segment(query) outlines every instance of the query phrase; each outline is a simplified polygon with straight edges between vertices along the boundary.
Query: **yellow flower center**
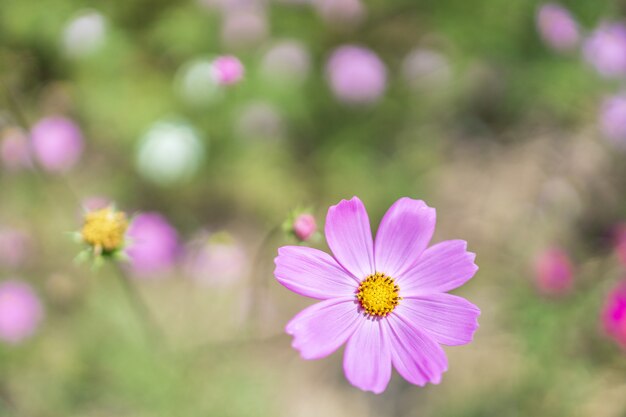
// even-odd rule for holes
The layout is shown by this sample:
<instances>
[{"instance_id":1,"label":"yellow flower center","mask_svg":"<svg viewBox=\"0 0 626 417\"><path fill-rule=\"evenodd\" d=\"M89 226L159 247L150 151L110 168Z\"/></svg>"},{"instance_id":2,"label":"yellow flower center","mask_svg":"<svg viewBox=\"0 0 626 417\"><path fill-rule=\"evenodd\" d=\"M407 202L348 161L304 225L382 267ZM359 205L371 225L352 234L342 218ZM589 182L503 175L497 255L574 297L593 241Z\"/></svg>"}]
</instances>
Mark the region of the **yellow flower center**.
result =
<instances>
[{"instance_id":1,"label":"yellow flower center","mask_svg":"<svg viewBox=\"0 0 626 417\"><path fill-rule=\"evenodd\" d=\"M383 317L391 313L398 304L401 299L399 296L399 287L395 284L394 280L383 273L378 272L364 279L359 286L356 296L365 312L369 315Z\"/></svg>"},{"instance_id":2,"label":"yellow flower center","mask_svg":"<svg viewBox=\"0 0 626 417\"><path fill-rule=\"evenodd\" d=\"M125 213L119 211L115 211L111 207L87 213L85 216L84 224L81 233L84 242L94 247L97 252L102 251L113 251L122 247L124 243L125 234L128 224Z\"/></svg>"}]
</instances>

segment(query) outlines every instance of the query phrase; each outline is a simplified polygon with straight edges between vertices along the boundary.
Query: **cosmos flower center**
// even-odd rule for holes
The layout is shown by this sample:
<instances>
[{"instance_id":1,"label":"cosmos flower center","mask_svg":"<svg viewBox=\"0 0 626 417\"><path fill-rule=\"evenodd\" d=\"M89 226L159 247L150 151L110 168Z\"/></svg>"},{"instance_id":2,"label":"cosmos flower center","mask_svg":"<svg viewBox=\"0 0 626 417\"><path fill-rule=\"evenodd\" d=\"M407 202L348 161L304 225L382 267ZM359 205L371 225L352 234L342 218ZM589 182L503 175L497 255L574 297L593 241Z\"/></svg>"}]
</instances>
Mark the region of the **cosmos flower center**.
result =
<instances>
[{"instance_id":1,"label":"cosmos flower center","mask_svg":"<svg viewBox=\"0 0 626 417\"><path fill-rule=\"evenodd\" d=\"M391 313L398 304L401 299L399 296L399 287L392 278L382 273L378 272L370 275L360 283L356 296L365 312L372 316L384 317Z\"/></svg>"},{"instance_id":2,"label":"cosmos flower center","mask_svg":"<svg viewBox=\"0 0 626 417\"><path fill-rule=\"evenodd\" d=\"M128 222L125 213L108 208L100 209L86 214L83 226L81 232L82 239L97 250L112 251L121 248L124 242L125 233L128 226Z\"/></svg>"}]
</instances>

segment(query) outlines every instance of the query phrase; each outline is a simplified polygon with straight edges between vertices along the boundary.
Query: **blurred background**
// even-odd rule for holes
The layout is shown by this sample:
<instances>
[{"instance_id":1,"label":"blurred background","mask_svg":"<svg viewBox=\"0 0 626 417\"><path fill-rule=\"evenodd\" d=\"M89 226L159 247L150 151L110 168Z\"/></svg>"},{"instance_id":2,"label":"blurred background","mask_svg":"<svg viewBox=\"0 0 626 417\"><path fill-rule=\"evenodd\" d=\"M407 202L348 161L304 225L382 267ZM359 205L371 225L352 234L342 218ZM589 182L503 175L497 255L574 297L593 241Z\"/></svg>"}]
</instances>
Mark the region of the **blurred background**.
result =
<instances>
[{"instance_id":1,"label":"blurred background","mask_svg":"<svg viewBox=\"0 0 626 417\"><path fill-rule=\"evenodd\" d=\"M574 0L548 4L533 0L439 0L143 0L98 2L1 0L0 13L0 415L13 416L425 416L626 416L626 216L626 2ZM471 345L446 349L451 364L440 385L418 388L394 376L386 392L378 396L358 391L344 380L340 352L320 361L302 361L282 328L295 313L313 303L284 289L273 279L273 259L279 246L299 242L324 249L323 224L327 207L356 194L365 202L375 229L386 209L401 195L425 200L439 212L435 240L465 239L481 270L465 287L455 291L481 307L480 329ZM99 268L74 261L84 248L71 237L82 226L84 212L113 204L131 218L126 264L107 263Z\"/></svg>"}]
</instances>

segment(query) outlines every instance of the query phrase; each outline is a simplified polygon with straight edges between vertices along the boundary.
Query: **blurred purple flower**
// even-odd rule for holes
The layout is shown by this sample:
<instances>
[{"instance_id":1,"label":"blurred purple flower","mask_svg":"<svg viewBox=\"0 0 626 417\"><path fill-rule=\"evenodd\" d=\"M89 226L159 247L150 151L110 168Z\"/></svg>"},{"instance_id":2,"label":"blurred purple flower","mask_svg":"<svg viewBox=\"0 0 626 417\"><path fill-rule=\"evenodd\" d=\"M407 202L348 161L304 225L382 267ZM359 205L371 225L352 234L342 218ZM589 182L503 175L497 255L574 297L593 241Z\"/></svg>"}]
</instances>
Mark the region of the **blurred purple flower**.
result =
<instances>
[{"instance_id":1,"label":"blurred purple flower","mask_svg":"<svg viewBox=\"0 0 626 417\"><path fill-rule=\"evenodd\" d=\"M173 267L179 252L178 233L160 213L142 213L135 217L128 229L127 236L129 241L129 245L126 252L130 259L130 264L133 271L139 278L152 277L167 272Z\"/></svg>"},{"instance_id":2,"label":"blurred purple flower","mask_svg":"<svg viewBox=\"0 0 626 417\"><path fill-rule=\"evenodd\" d=\"M583 48L583 53L585 58L602 76L610 78L614 77L618 77L626 75L626 27L623 23L609 22L604 22L595 30L585 42Z\"/></svg>"},{"instance_id":3,"label":"blurred purple flower","mask_svg":"<svg viewBox=\"0 0 626 417\"><path fill-rule=\"evenodd\" d=\"M185 271L190 278L199 283L212 286L230 286L242 280L247 275L248 263L244 248L229 234L219 233L209 237L203 232L199 237L193 240L187 247L184 265Z\"/></svg>"},{"instance_id":4,"label":"blurred purple flower","mask_svg":"<svg viewBox=\"0 0 626 417\"><path fill-rule=\"evenodd\" d=\"M24 231L12 228L0 228L0 267L16 268L22 265L28 257L32 248L32 243L31 236Z\"/></svg>"},{"instance_id":5,"label":"blurred purple flower","mask_svg":"<svg viewBox=\"0 0 626 417\"><path fill-rule=\"evenodd\" d=\"M31 153L27 135L22 130L15 128L10 128L3 132L2 137L2 141L0 145L0 158L4 167L10 171L18 171L32 166Z\"/></svg>"},{"instance_id":6,"label":"blurred purple flower","mask_svg":"<svg viewBox=\"0 0 626 417\"><path fill-rule=\"evenodd\" d=\"M441 53L433 50L422 48L416 48L409 53L404 59L402 69L403 76L412 88L426 90L440 87L447 84L452 79L452 70L447 58Z\"/></svg>"},{"instance_id":7,"label":"blurred purple flower","mask_svg":"<svg viewBox=\"0 0 626 417\"><path fill-rule=\"evenodd\" d=\"M256 139L274 141L281 139L285 136L285 124L282 116L278 109L271 104L262 102L254 102L245 106L240 112L235 125L236 133L243 138L248 139Z\"/></svg>"},{"instance_id":8,"label":"blurred purple flower","mask_svg":"<svg viewBox=\"0 0 626 417\"><path fill-rule=\"evenodd\" d=\"M264 74L269 78L283 82L288 81L300 82L306 79L309 73L311 64L311 60L309 52L301 42L293 40L283 40L273 45L265 54L262 60L261 67Z\"/></svg>"},{"instance_id":9,"label":"blurred purple flower","mask_svg":"<svg viewBox=\"0 0 626 417\"><path fill-rule=\"evenodd\" d=\"M363 47L352 45L345 45L336 49L328 60L326 69L331 89L339 100L348 103L371 103L377 101L385 91L387 78L386 69L379 57L372 51Z\"/></svg>"},{"instance_id":10,"label":"blurred purple flower","mask_svg":"<svg viewBox=\"0 0 626 417\"><path fill-rule=\"evenodd\" d=\"M37 296L29 285L23 282L15 280L11 280L0 283L0 340L12 344L18 344L34 334L43 316L43 310L40 302Z\"/></svg>"},{"instance_id":11,"label":"blurred purple flower","mask_svg":"<svg viewBox=\"0 0 626 417\"><path fill-rule=\"evenodd\" d=\"M366 17L366 10L361 0L311 0L312 4L319 15L327 22L338 26L353 25L360 23Z\"/></svg>"},{"instance_id":12,"label":"blurred purple flower","mask_svg":"<svg viewBox=\"0 0 626 417\"><path fill-rule=\"evenodd\" d=\"M239 82L243 78L244 72L244 68L239 59L233 56L220 56L213 61L212 66L212 75L216 83L223 85L231 85Z\"/></svg>"},{"instance_id":13,"label":"blurred purple flower","mask_svg":"<svg viewBox=\"0 0 626 417\"><path fill-rule=\"evenodd\" d=\"M257 45L267 37L268 31L267 19L263 11L252 9L245 9L243 10L237 10L226 14L223 24L221 34L222 40L228 47L237 48L247 48Z\"/></svg>"},{"instance_id":14,"label":"blurred purple flower","mask_svg":"<svg viewBox=\"0 0 626 417\"><path fill-rule=\"evenodd\" d=\"M599 118L600 120L600 128L604 137L619 147L626 148L626 95L621 94L605 98L601 106Z\"/></svg>"},{"instance_id":15,"label":"blurred purple flower","mask_svg":"<svg viewBox=\"0 0 626 417\"><path fill-rule=\"evenodd\" d=\"M31 134L32 148L35 156L42 167L49 172L65 172L71 169L78 161L83 151L84 143L82 134L78 126L72 120L62 117L55 116L42 119L33 127Z\"/></svg>"},{"instance_id":16,"label":"blurred purple flower","mask_svg":"<svg viewBox=\"0 0 626 417\"><path fill-rule=\"evenodd\" d=\"M567 9L555 3L547 3L540 7L537 14L537 26L539 33L546 44L557 51L567 51L572 50L578 45L579 39L579 33L578 24Z\"/></svg>"},{"instance_id":17,"label":"blurred purple flower","mask_svg":"<svg viewBox=\"0 0 626 417\"><path fill-rule=\"evenodd\" d=\"M334 256L313 248L298 246L280 247L275 262L275 275L278 282L295 293L321 301L300 312L286 325L286 332L294 337L292 345L304 359L318 359L328 356L344 344L344 373L351 384L363 390L381 394L386 388L391 376L392 366L410 383L423 386L429 383L439 383L448 366L446 355L440 345L462 345L470 342L478 326L479 309L468 301L446 292L459 287L473 277L478 268L474 262L475 255L467 250L466 242L459 240L444 241L428 247L435 229L436 211L420 200L401 198L391 206L381 221L375 241L372 237L368 215L362 202L355 197L328 208L325 233L328 245Z\"/></svg>"},{"instance_id":18,"label":"blurred purple flower","mask_svg":"<svg viewBox=\"0 0 626 417\"><path fill-rule=\"evenodd\" d=\"M573 266L569 256L562 248L554 247L540 252L536 257L534 266L535 270L536 285L543 294L550 295L561 295L571 290L574 277Z\"/></svg>"},{"instance_id":19,"label":"blurred purple flower","mask_svg":"<svg viewBox=\"0 0 626 417\"><path fill-rule=\"evenodd\" d=\"M604 331L620 345L624 349L626 349L626 280L622 280L610 293L606 299L601 318Z\"/></svg>"},{"instance_id":20,"label":"blurred purple flower","mask_svg":"<svg viewBox=\"0 0 626 417\"><path fill-rule=\"evenodd\" d=\"M304 213L297 216L294 221L293 226L293 232L298 239L303 242L307 241L314 235L317 230L317 226L315 218L312 214Z\"/></svg>"}]
</instances>

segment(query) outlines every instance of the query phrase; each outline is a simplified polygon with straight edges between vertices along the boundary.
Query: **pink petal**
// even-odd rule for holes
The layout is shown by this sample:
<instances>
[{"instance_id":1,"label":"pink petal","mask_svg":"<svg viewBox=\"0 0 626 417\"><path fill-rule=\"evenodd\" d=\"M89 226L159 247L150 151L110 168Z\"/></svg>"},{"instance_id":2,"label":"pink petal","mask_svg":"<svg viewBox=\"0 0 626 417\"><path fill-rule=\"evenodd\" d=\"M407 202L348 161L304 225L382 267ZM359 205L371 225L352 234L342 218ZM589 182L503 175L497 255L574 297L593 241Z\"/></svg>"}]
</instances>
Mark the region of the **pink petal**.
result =
<instances>
[{"instance_id":1,"label":"pink petal","mask_svg":"<svg viewBox=\"0 0 626 417\"><path fill-rule=\"evenodd\" d=\"M353 298L346 297L322 301L307 308L295 316L286 326L286 332L294 337L292 346L299 351L303 359L318 359L328 356L339 348L354 332L360 318L358 309Z\"/></svg>"},{"instance_id":2,"label":"pink petal","mask_svg":"<svg viewBox=\"0 0 626 417\"><path fill-rule=\"evenodd\" d=\"M389 327L388 333L390 334L392 363L400 375L412 384L423 386L429 382L435 384L440 383L442 374L447 370L447 358L440 346L429 336L396 314L391 314L386 322Z\"/></svg>"},{"instance_id":3,"label":"pink petal","mask_svg":"<svg viewBox=\"0 0 626 417\"><path fill-rule=\"evenodd\" d=\"M349 200L343 200L338 204L329 208L326 220L325 231L327 242L337 261L360 281L369 275L375 272L373 254L373 246L371 230L368 215L362 202L356 196Z\"/></svg>"},{"instance_id":4,"label":"pink petal","mask_svg":"<svg viewBox=\"0 0 626 417\"><path fill-rule=\"evenodd\" d=\"M451 240L436 244L425 250L417 263L407 271L397 277L397 282L400 288L400 296L406 297L432 293L446 292L461 286L473 276L478 269L474 262L475 254L466 251L467 243L461 240Z\"/></svg>"},{"instance_id":5,"label":"pink petal","mask_svg":"<svg viewBox=\"0 0 626 417\"><path fill-rule=\"evenodd\" d=\"M388 210L382 220L375 239L375 264L377 272L382 272L392 277L398 276L414 264L428 245L433 235L435 229L436 215L435 209L428 207L423 201L410 199L405 197L398 200Z\"/></svg>"},{"instance_id":6,"label":"pink petal","mask_svg":"<svg viewBox=\"0 0 626 417\"><path fill-rule=\"evenodd\" d=\"M386 389L391 377L391 353L387 334L383 330L382 320L374 320L361 317L360 325L349 340L346 346L344 356L344 373L351 384L365 391L371 391L377 394L381 393Z\"/></svg>"},{"instance_id":7,"label":"pink petal","mask_svg":"<svg viewBox=\"0 0 626 417\"><path fill-rule=\"evenodd\" d=\"M463 298L444 293L420 296L415 298L404 298L396 308L394 312L416 327L422 330L430 336L438 343L446 345L462 345L471 342L475 331L478 327L477 319L481 311L474 305Z\"/></svg>"},{"instance_id":8,"label":"pink petal","mask_svg":"<svg viewBox=\"0 0 626 417\"><path fill-rule=\"evenodd\" d=\"M307 247L295 246L285 246L278 249L278 255L275 259L276 268L274 273L278 281L288 289L301 295L323 300L338 297L353 296L358 286L358 281L341 267L331 256L319 250Z\"/></svg>"}]
</instances>

